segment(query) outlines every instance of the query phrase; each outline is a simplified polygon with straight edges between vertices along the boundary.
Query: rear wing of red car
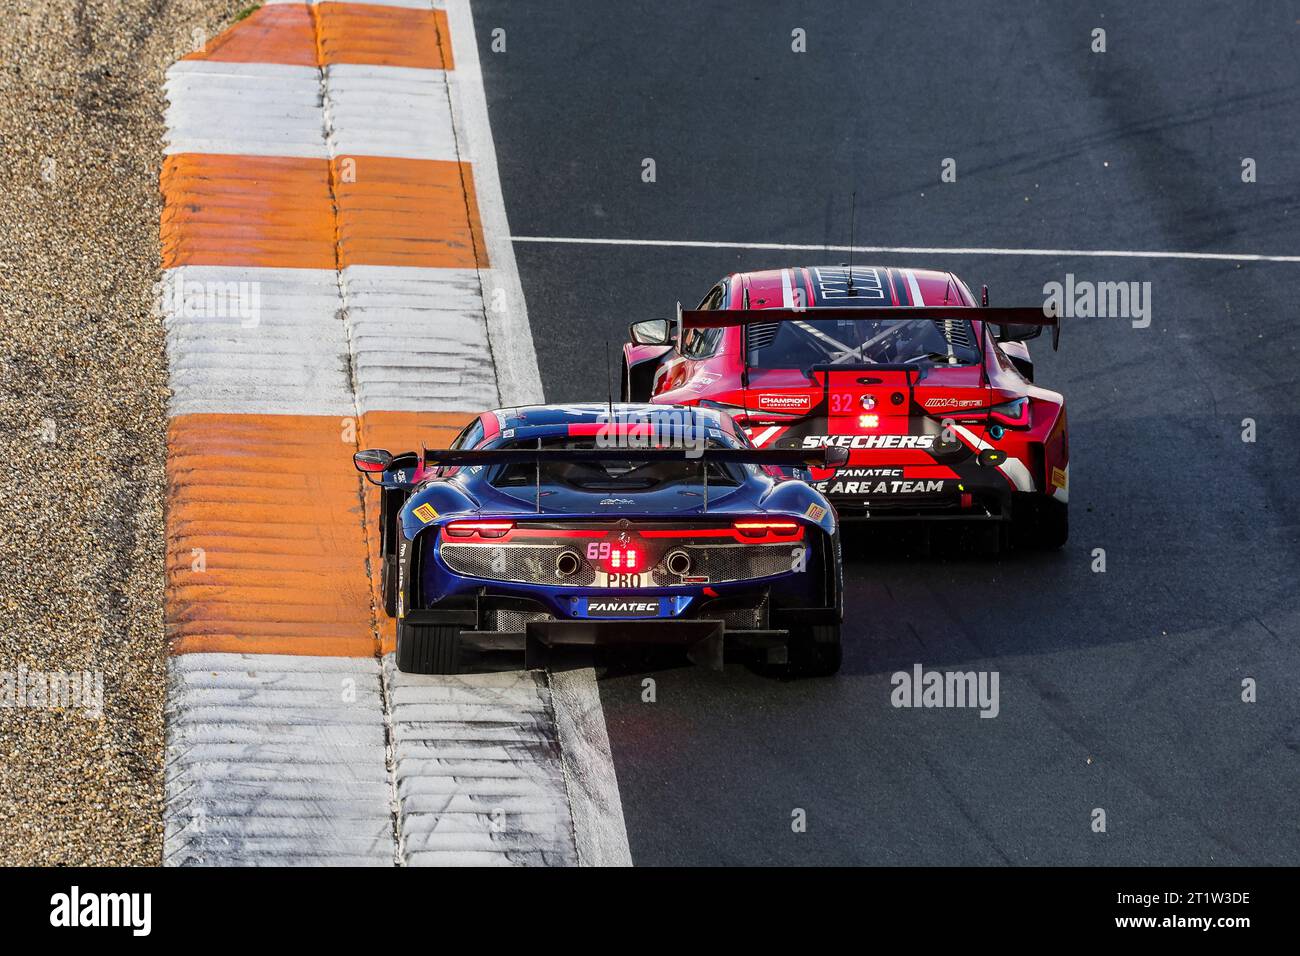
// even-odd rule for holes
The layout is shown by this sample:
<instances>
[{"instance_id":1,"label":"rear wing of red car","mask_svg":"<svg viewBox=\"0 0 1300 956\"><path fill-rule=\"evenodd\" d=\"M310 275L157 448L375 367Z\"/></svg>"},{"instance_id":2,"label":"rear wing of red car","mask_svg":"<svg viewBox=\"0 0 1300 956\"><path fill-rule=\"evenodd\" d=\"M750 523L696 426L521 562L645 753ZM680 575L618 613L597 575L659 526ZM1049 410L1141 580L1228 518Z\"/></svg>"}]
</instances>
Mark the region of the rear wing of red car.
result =
<instances>
[{"instance_id":1,"label":"rear wing of red car","mask_svg":"<svg viewBox=\"0 0 1300 956\"><path fill-rule=\"evenodd\" d=\"M1046 307L1012 307L922 306L911 307L897 306L882 307L866 306L862 307L835 307L704 310L684 310L680 313L682 329L731 327L773 322L837 320L897 320L926 319L937 321L957 319L982 322L999 326L1035 326L1052 328L1053 349L1059 348L1060 317Z\"/></svg>"}]
</instances>

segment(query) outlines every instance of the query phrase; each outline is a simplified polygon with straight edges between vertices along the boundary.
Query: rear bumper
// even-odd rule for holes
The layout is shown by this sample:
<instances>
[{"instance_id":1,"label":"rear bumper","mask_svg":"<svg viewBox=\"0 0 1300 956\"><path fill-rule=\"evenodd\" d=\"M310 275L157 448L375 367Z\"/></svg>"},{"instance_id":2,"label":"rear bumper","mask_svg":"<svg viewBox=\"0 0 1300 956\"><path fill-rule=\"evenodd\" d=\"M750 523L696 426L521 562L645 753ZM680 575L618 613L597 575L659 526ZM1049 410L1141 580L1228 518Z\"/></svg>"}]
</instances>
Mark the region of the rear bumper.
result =
<instances>
[{"instance_id":1,"label":"rear bumper","mask_svg":"<svg viewBox=\"0 0 1300 956\"><path fill-rule=\"evenodd\" d=\"M627 617L581 618L556 615L540 600L482 590L442 602L434 608L407 610L401 621L411 625L456 625L467 631L493 632L490 623L500 619L499 611L514 615L520 626L511 628L508 632L521 633L537 624L559 635L584 631L607 635L626 642L673 643L679 628L707 630L716 627L725 627L729 634L766 631L785 633L793 626L839 623L842 617L840 607L773 606L770 591L764 590L709 599L691 607L688 612L676 617ZM574 642L583 643L585 638L577 638ZM567 642L561 635L556 642Z\"/></svg>"},{"instance_id":2,"label":"rear bumper","mask_svg":"<svg viewBox=\"0 0 1300 956\"><path fill-rule=\"evenodd\" d=\"M700 604L690 616L643 618L569 618L550 615L541 601L482 591L428 609L408 611L401 621L409 625L458 626L462 645L482 651L524 651L526 668L545 666L553 650L643 647L679 647L696 663L721 668L724 646L757 653L769 663L785 663L792 627L816 624L839 624L842 615L838 607L770 608L770 595L765 591L714 599ZM513 623L509 630L494 627L505 617Z\"/></svg>"},{"instance_id":3,"label":"rear bumper","mask_svg":"<svg viewBox=\"0 0 1300 956\"><path fill-rule=\"evenodd\" d=\"M721 670L725 647L740 648L759 653L767 663L785 663L789 656L789 630L728 630L723 622L712 620L633 621L596 621L555 620L527 623L525 632L476 631L462 630L461 644L481 651L523 651L527 669L548 666L555 651L570 650L598 651L603 648L656 647L679 647L693 663Z\"/></svg>"},{"instance_id":4,"label":"rear bumper","mask_svg":"<svg viewBox=\"0 0 1300 956\"><path fill-rule=\"evenodd\" d=\"M1018 513L1035 501L1053 498L1038 491L1022 492L1008 490L996 495L975 495L970 505L966 506L951 499L920 501L867 503L853 499L842 500L830 499L837 510L838 519L844 524L927 523L1011 523Z\"/></svg>"},{"instance_id":5,"label":"rear bumper","mask_svg":"<svg viewBox=\"0 0 1300 956\"><path fill-rule=\"evenodd\" d=\"M866 499L859 497L828 497L842 522L938 521L995 522L1011 520L1013 492L1005 484L1002 488L985 487L968 491L957 490L938 496L889 496Z\"/></svg>"},{"instance_id":6,"label":"rear bumper","mask_svg":"<svg viewBox=\"0 0 1300 956\"><path fill-rule=\"evenodd\" d=\"M995 502L991 504L977 502L968 507L955 506L947 502L936 503L931 506L910 501L904 505L868 505L858 500L839 502L831 499L840 521L848 524L861 523L916 522L1005 522L1011 519L1010 509L1005 503Z\"/></svg>"}]
</instances>

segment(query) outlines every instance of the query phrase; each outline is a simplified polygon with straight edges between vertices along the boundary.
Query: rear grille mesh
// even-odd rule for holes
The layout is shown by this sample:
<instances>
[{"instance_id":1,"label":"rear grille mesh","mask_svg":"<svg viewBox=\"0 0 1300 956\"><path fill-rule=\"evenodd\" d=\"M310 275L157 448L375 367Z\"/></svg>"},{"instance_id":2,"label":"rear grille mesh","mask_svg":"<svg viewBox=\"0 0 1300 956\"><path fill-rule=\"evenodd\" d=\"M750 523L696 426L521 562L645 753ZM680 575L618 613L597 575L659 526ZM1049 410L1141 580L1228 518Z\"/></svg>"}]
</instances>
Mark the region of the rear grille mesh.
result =
<instances>
[{"instance_id":1,"label":"rear grille mesh","mask_svg":"<svg viewBox=\"0 0 1300 956\"><path fill-rule=\"evenodd\" d=\"M777 544L773 545L686 545L679 548L690 557L691 564L688 576L705 576L711 584L750 580L790 572L804 555L805 550L803 544ZM666 570L661 562L651 573L655 586L681 586L681 577Z\"/></svg>"},{"instance_id":2,"label":"rear grille mesh","mask_svg":"<svg viewBox=\"0 0 1300 956\"><path fill-rule=\"evenodd\" d=\"M767 615L767 600L766 595L761 604L753 608L745 608L726 611L716 615L716 619L721 620L727 629L740 630L762 630L768 626ZM705 613L705 618L713 619L715 615Z\"/></svg>"},{"instance_id":3,"label":"rear grille mesh","mask_svg":"<svg viewBox=\"0 0 1300 956\"><path fill-rule=\"evenodd\" d=\"M520 633L525 632L528 623L549 621L553 619L551 615L541 611L523 611L497 610L493 612L495 617L494 626L495 631L510 633Z\"/></svg>"},{"instance_id":4,"label":"rear grille mesh","mask_svg":"<svg viewBox=\"0 0 1300 956\"><path fill-rule=\"evenodd\" d=\"M558 573L555 562L561 552L572 549L564 545L531 544L527 545L442 542L440 556L451 571L462 576L507 582L589 588L597 581L597 569L579 553L577 573L566 577ZM682 577L666 570L666 553L683 550L690 558L689 577L704 577L709 584L737 582L769 577L791 571L805 554L804 544L682 544L668 547L656 566L650 571L648 585L656 587L682 587Z\"/></svg>"},{"instance_id":5,"label":"rear grille mesh","mask_svg":"<svg viewBox=\"0 0 1300 956\"><path fill-rule=\"evenodd\" d=\"M584 586L593 584L596 577L595 569L581 558L578 572L565 578L556 571L556 559L566 548L561 545L465 544L446 542L441 545L441 558L453 572L465 576L520 583Z\"/></svg>"}]
</instances>

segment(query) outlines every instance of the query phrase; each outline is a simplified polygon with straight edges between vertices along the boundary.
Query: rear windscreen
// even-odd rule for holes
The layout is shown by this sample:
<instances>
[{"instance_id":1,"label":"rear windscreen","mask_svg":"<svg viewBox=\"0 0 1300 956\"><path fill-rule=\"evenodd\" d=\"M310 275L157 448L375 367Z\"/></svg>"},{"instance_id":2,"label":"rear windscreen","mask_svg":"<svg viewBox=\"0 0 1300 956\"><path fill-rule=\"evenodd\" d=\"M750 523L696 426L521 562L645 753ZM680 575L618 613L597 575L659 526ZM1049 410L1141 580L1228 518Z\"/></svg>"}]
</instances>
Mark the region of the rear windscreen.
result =
<instances>
[{"instance_id":1,"label":"rear windscreen","mask_svg":"<svg viewBox=\"0 0 1300 956\"><path fill-rule=\"evenodd\" d=\"M747 365L760 369L808 369L816 365L923 364L968 364L978 362L979 356L975 335L969 320L892 319L888 320L824 320L810 319L756 324L746 327Z\"/></svg>"},{"instance_id":2,"label":"rear windscreen","mask_svg":"<svg viewBox=\"0 0 1300 956\"><path fill-rule=\"evenodd\" d=\"M706 464L699 458L676 461L637 461L635 448L622 451L610 450L611 459L588 462L547 462L540 464L525 462L498 466L489 480L493 486L502 488L532 486L540 480L542 484L556 484L587 491L652 491L674 486L698 486L704 484L706 468L709 485L736 486L743 480L745 465L711 462ZM594 438L558 438L541 441L544 449L591 449L597 446ZM537 442L523 442L500 447L521 448L537 448ZM707 447L721 448L733 446L710 440Z\"/></svg>"}]
</instances>

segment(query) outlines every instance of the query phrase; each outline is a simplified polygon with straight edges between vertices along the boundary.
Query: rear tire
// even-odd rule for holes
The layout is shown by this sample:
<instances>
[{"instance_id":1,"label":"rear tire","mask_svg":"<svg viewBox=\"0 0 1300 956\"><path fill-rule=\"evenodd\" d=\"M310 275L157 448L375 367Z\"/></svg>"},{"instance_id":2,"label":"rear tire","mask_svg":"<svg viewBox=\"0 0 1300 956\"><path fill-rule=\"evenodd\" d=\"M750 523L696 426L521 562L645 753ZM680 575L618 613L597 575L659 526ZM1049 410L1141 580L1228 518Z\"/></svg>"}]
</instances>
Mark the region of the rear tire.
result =
<instances>
[{"instance_id":1,"label":"rear tire","mask_svg":"<svg viewBox=\"0 0 1300 956\"><path fill-rule=\"evenodd\" d=\"M398 670L408 673L433 674L458 674L460 650L460 627L455 625L411 625L399 622L397 630L396 655Z\"/></svg>"},{"instance_id":2,"label":"rear tire","mask_svg":"<svg viewBox=\"0 0 1300 956\"><path fill-rule=\"evenodd\" d=\"M385 555L382 560L381 593L385 612L389 618L396 617L396 610L398 583L398 565L395 555Z\"/></svg>"},{"instance_id":3,"label":"rear tire","mask_svg":"<svg viewBox=\"0 0 1300 956\"><path fill-rule=\"evenodd\" d=\"M1037 496L1021 503L1014 514L1016 545L1036 550L1055 550L1061 548L1068 539L1068 504L1043 496Z\"/></svg>"},{"instance_id":4,"label":"rear tire","mask_svg":"<svg viewBox=\"0 0 1300 956\"><path fill-rule=\"evenodd\" d=\"M812 625L791 629L790 635L788 672L793 676L821 677L834 675L840 670L842 659L841 624L828 625Z\"/></svg>"}]
</instances>

